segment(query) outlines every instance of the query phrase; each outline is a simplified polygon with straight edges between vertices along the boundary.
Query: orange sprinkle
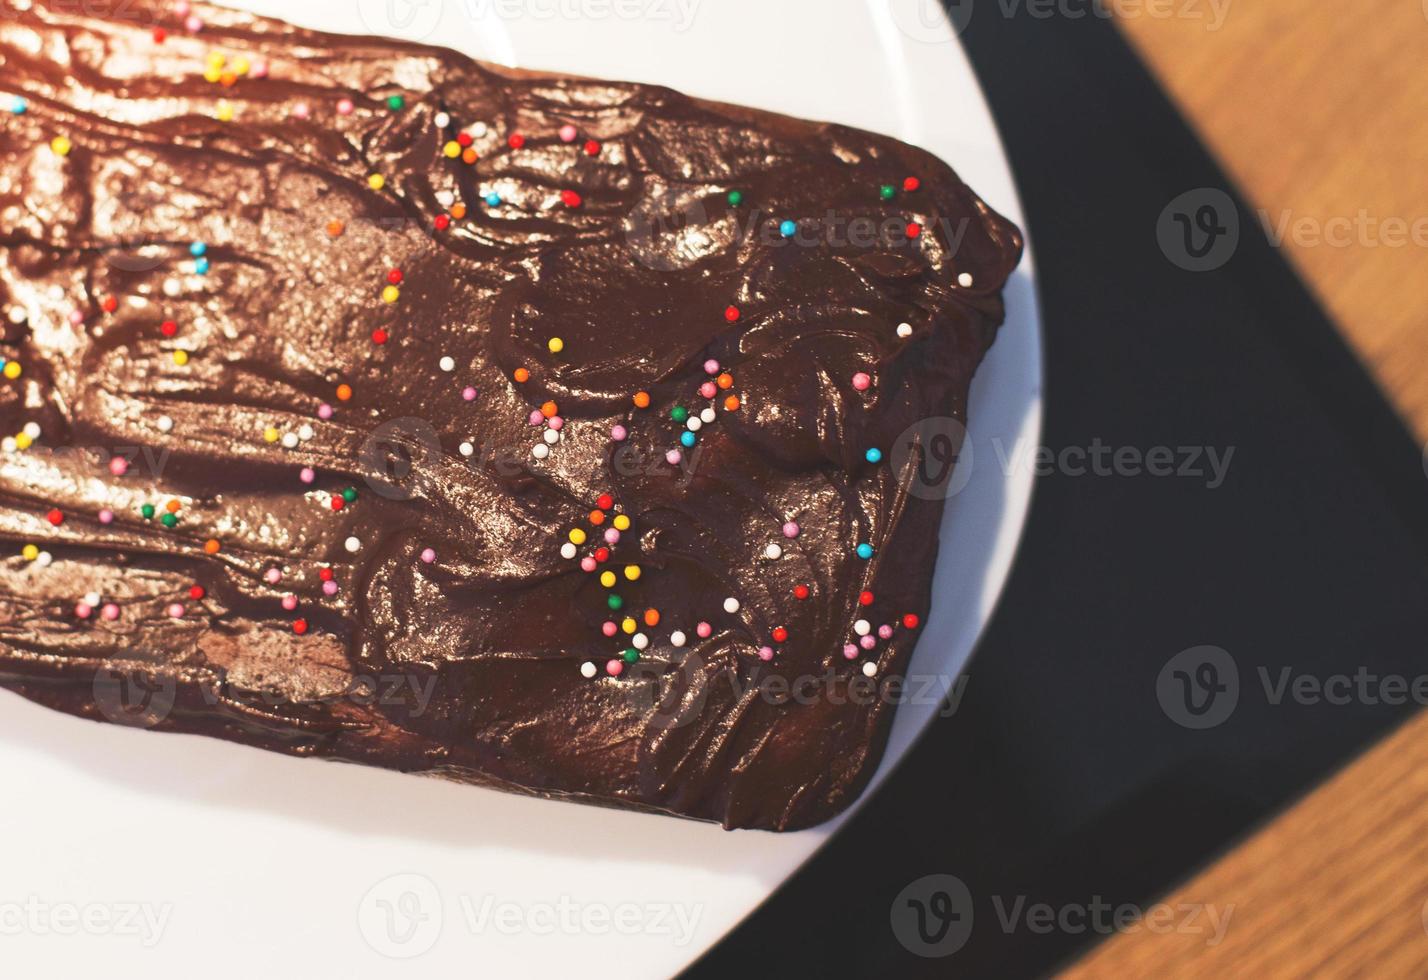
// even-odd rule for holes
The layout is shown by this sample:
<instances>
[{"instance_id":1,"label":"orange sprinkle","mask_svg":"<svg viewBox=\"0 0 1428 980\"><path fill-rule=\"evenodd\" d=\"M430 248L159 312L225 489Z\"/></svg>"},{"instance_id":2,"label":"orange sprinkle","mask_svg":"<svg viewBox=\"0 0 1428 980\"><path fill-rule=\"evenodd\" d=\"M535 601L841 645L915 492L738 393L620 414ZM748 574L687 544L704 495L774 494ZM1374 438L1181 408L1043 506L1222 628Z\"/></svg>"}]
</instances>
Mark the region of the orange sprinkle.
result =
<instances>
[{"instance_id":1,"label":"orange sprinkle","mask_svg":"<svg viewBox=\"0 0 1428 980\"><path fill-rule=\"evenodd\" d=\"M225 87L231 87L235 85L238 79L237 73L231 72L223 72L220 77L221 84Z\"/></svg>"},{"instance_id":2,"label":"orange sprinkle","mask_svg":"<svg viewBox=\"0 0 1428 980\"><path fill-rule=\"evenodd\" d=\"M179 511L181 505L179 501L175 499L170 499L166 505L166 510L170 513L175 513Z\"/></svg>"},{"instance_id":3,"label":"orange sprinkle","mask_svg":"<svg viewBox=\"0 0 1428 980\"><path fill-rule=\"evenodd\" d=\"M727 411L737 411L740 407L740 399L735 395L730 395L725 399L724 406Z\"/></svg>"},{"instance_id":4,"label":"orange sprinkle","mask_svg":"<svg viewBox=\"0 0 1428 980\"><path fill-rule=\"evenodd\" d=\"M327 234L331 237L335 238L341 236L345 230L345 225L342 221L334 219L328 222L326 229Z\"/></svg>"},{"instance_id":5,"label":"orange sprinkle","mask_svg":"<svg viewBox=\"0 0 1428 980\"><path fill-rule=\"evenodd\" d=\"M606 514L602 511L597 509L592 511L589 516L590 523L597 526L602 525L606 519Z\"/></svg>"},{"instance_id":6,"label":"orange sprinkle","mask_svg":"<svg viewBox=\"0 0 1428 980\"><path fill-rule=\"evenodd\" d=\"M548 419L553 417L558 414L558 407L555 401L547 401L541 406L540 410L543 416Z\"/></svg>"},{"instance_id":7,"label":"orange sprinkle","mask_svg":"<svg viewBox=\"0 0 1428 980\"><path fill-rule=\"evenodd\" d=\"M218 553L221 548L220 542L216 539L210 538L204 543L204 552L211 555Z\"/></svg>"},{"instance_id":8,"label":"orange sprinkle","mask_svg":"<svg viewBox=\"0 0 1428 980\"><path fill-rule=\"evenodd\" d=\"M344 383L337 386L336 391L336 397L341 401L346 401L351 399L353 391L350 385Z\"/></svg>"},{"instance_id":9,"label":"orange sprinkle","mask_svg":"<svg viewBox=\"0 0 1428 980\"><path fill-rule=\"evenodd\" d=\"M660 618L660 614L657 609L651 608L645 611L643 619L647 627L653 627L659 624Z\"/></svg>"},{"instance_id":10,"label":"orange sprinkle","mask_svg":"<svg viewBox=\"0 0 1428 980\"><path fill-rule=\"evenodd\" d=\"M524 383L529 380L530 373L525 367L519 367L513 373L513 378L518 383Z\"/></svg>"},{"instance_id":11,"label":"orange sprinkle","mask_svg":"<svg viewBox=\"0 0 1428 980\"><path fill-rule=\"evenodd\" d=\"M474 163L477 159L478 155L476 150L472 147L468 147L463 150L461 155L463 162L469 165Z\"/></svg>"},{"instance_id":12,"label":"orange sprinkle","mask_svg":"<svg viewBox=\"0 0 1428 980\"><path fill-rule=\"evenodd\" d=\"M729 389L732 385L734 380L731 374L726 372L720 374L716 380L718 387L725 390Z\"/></svg>"},{"instance_id":13,"label":"orange sprinkle","mask_svg":"<svg viewBox=\"0 0 1428 980\"><path fill-rule=\"evenodd\" d=\"M458 220L466 218L467 212L467 208L465 204L457 202L451 206L450 211L452 217Z\"/></svg>"},{"instance_id":14,"label":"orange sprinkle","mask_svg":"<svg viewBox=\"0 0 1428 980\"><path fill-rule=\"evenodd\" d=\"M646 391L639 391L633 395L633 402L637 408L648 408L651 402L651 397Z\"/></svg>"}]
</instances>

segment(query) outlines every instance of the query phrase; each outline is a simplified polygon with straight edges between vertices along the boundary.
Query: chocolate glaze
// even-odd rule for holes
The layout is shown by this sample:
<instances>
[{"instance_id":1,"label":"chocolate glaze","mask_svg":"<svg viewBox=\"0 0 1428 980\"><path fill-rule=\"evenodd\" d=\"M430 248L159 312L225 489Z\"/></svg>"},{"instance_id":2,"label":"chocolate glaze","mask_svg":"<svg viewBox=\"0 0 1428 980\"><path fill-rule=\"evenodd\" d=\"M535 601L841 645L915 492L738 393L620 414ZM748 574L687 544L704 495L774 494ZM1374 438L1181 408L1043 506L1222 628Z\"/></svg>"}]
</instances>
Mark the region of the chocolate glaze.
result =
<instances>
[{"instance_id":1,"label":"chocolate glaze","mask_svg":"<svg viewBox=\"0 0 1428 980\"><path fill-rule=\"evenodd\" d=\"M319 34L220 8L195 6L206 26L191 34L167 5L117 2L109 15L81 16L71 3L10 5L0 27L0 91L27 101L0 124L0 355L23 365L19 379L0 379L0 436L39 424L39 438L0 457L0 684L58 710L540 794L779 830L822 822L855 799L881 755L895 700L864 695L903 671L918 633L901 618L926 615L942 501L914 491L921 444L896 452L899 435L924 417L965 418L968 383L1004 316L1000 291L1020 256L1021 236L932 155L883 136L687 98L664 88L516 72L410 43ZM600 570L640 565L640 580L618 579L625 614L661 613L639 662L610 677L604 666L631 642L603 635L609 589L559 552L572 527L600 536L587 517L603 493L634 521ZM679 467L664 461L685 427L669 416L674 405L717 411ZM527 417L553 399L565 426L546 460L531 455L545 430ZM891 639L844 658L857 619L897 626ZM231 86L202 77L212 51L254 65ZM711 357L735 380L712 401L699 395ZM75 614L88 592L120 607L118 619ZM442 153L463 128L473 135L474 165ZM139 509L181 502L172 530ZM124 683L150 691L143 712L119 698ZM397 302L380 298L392 267L404 273ZM442 231L433 223L455 200L469 210ZM265 429L308 436L293 447L264 440ZM195 274L192 241L206 242L207 275ZM334 512L327 496L350 486L358 499ZM776 230L788 218L804 226L793 242ZM134 459L121 477L107 463L115 453ZM780 685L804 678L799 698L782 698ZM321 568L340 588L324 595Z\"/></svg>"}]
</instances>

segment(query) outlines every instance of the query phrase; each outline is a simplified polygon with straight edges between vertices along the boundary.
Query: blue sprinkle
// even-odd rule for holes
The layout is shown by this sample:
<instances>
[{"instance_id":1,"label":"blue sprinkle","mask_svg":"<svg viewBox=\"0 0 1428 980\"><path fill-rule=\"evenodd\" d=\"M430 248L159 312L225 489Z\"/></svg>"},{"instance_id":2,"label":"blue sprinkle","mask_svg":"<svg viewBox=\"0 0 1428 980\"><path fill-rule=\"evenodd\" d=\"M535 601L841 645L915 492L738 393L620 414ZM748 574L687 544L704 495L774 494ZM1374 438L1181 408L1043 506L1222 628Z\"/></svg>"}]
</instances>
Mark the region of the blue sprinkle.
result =
<instances>
[{"instance_id":1,"label":"blue sprinkle","mask_svg":"<svg viewBox=\"0 0 1428 980\"><path fill-rule=\"evenodd\" d=\"M697 443L697 437L693 431L684 431L680 437L680 441L685 448L691 448Z\"/></svg>"},{"instance_id":2,"label":"blue sprinkle","mask_svg":"<svg viewBox=\"0 0 1428 980\"><path fill-rule=\"evenodd\" d=\"M195 241L189 247L189 251L192 256L197 257L203 256L206 252L207 247L205 243Z\"/></svg>"},{"instance_id":3,"label":"blue sprinkle","mask_svg":"<svg viewBox=\"0 0 1428 980\"><path fill-rule=\"evenodd\" d=\"M791 238L798 232L798 226L796 222L792 220L784 220L780 226L780 232L784 238Z\"/></svg>"},{"instance_id":4,"label":"blue sprinkle","mask_svg":"<svg viewBox=\"0 0 1428 980\"><path fill-rule=\"evenodd\" d=\"M867 462L874 464L879 463L882 459L882 454L880 450L876 448L871 448L866 451L865 456Z\"/></svg>"},{"instance_id":5,"label":"blue sprinkle","mask_svg":"<svg viewBox=\"0 0 1428 980\"><path fill-rule=\"evenodd\" d=\"M195 272L199 275L206 275L209 270L210 266L209 260L206 257L197 259L195 263Z\"/></svg>"},{"instance_id":6,"label":"blue sprinkle","mask_svg":"<svg viewBox=\"0 0 1428 980\"><path fill-rule=\"evenodd\" d=\"M17 115L23 114L27 111L28 105L27 101L23 97L17 96L13 96L9 107L11 112Z\"/></svg>"},{"instance_id":7,"label":"blue sprinkle","mask_svg":"<svg viewBox=\"0 0 1428 980\"><path fill-rule=\"evenodd\" d=\"M488 193L485 197L485 201L488 206L493 207L498 207L502 202L502 197L495 191Z\"/></svg>"},{"instance_id":8,"label":"blue sprinkle","mask_svg":"<svg viewBox=\"0 0 1428 980\"><path fill-rule=\"evenodd\" d=\"M874 550L870 544L866 543L859 543L856 548L856 553L858 557L865 560L869 559L873 556Z\"/></svg>"}]
</instances>

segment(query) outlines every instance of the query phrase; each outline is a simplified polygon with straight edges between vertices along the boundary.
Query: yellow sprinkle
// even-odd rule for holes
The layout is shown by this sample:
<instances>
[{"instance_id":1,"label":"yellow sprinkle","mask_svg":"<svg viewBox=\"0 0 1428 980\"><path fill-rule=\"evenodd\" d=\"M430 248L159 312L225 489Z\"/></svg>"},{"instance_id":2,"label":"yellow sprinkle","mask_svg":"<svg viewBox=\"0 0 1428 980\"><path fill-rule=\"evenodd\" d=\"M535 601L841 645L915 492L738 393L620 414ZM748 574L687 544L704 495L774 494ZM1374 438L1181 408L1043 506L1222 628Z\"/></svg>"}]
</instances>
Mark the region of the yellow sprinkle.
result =
<instances>
[{"instance_id":1,"label":"yellow sprinkle","mask_svg":"<svg viewBox=\"0 0 1428 980\"><path fill-rule=\"evenodd\" d=\"M455 158L460 155L461 149L460 144L455 141L448 141L443 148L444 155L449 158Z\"/></svg>"},{"instance_id":2,"label":"yellow sprinkle","mask_svg":"<svg viewBox=\"0 0 1428 980\"><path fill-rule=\"evenodd\" d=\"M263 437L266 442L273 443L279 439L279 431L273 427L269 427L264 430Z\"/></svg>"},{"instance_id":3,"label":"yellow sprinkle","mask_svg":"<svg viewBox=\"0 0 1428 980\"><path fill-rule=\"evenodd\" d=\"M57 136L51 140L50 147L53 153L59 156L63 157L68 155L72 148L72 143L66 136Z\"/></svg>"},{"instance_id":4,"label":"yellow sprinkle","mask_svg":"<svg viewBox=\"0 0 1428 980\"><path fill-rule=\"evenodd\" d=\"M27 433L21 432L15 436L15 442L17 447L21 450L28 449L33 444L33 440Z\"/></svg>"},{"instance_id":5,"label":"yellow sprinkle","mask_svg":"<svg viewBox=\"0 0 1428 980\"><path fill-rule=\"evenodd\" d=\"M601 584L606 588L610 588L615 585L617 578L613 572L607 570L601 574L600 579Z\"/></svg>"},{"instance_id":6,"label":"yellow sprinkle","mask_svg":"<svg viewBox=\"0 0 1428 980\"><path fill-rule=\"evenodd\" d=\"M400 295L400 290L394 285L387 285L382 292L382 299L388 303L395 303Z\"/></svg>"},{"instance_id":7,"label":"yellow sprinkle","mask_svg":"<svg viewBox=\"0 0 1428 980\"><path fill-rule=\"evenodd\" d=\"M641 570L639 566L633 565L629 565L624 568L624 574L627 579L631 581L635 581L639 579L641 574Z\"/></svg>"},{"instance_id":8,"label":"yellow sprinkle","mask_svg":"<svg viewBox=\"0 0 1428 980\"><path fill-rule=\"evenodd\" d=\"M621 531L625 531L629 529L631 525L630 518L626 515L622 514L617 514L613 520L613 524L614 528Z\"/></svg>"},{"instance_id":9,"label":"yellow sprinkle","mask_svg":"<svg viewBox=\"0 0 1428 980\"><path fill-rule=\"evenodd\" d=\"M217 108L216 117L219 121L228 122L234 118L234 108L230 103L224 102L220 102Z\"/></svg>"},{"instance_id":10,"label":"yellow sprinkle","mask_svg":"<svg viewBox=\"0 0 1428 980\"><path fill-rule=\"evenodd\" d=\"M564 344L563 339L559 337L553 337L548 342L548 348L550 352L558 354L563 350Z\"/></svg>"},{"instance_id":11,"label":"yellow sprinkle","mask_svg":"<svg viewBox=\"0 0 1428 980\"><path fill-rule=\"evenodd\" d=\"M578 546L584 544L587 538L585 531L579 528L574 528L569 533L569 540Z\"/></svg>"},{"instance_id":12,"label":"yellow sprinkle","mask_svg":"<svg viewBox=\"0 0 1428 980\"><path fill-rule=\"evenodd\" d=\"M218 83L222 76L222 67L210 65L203 73L205 80L211 83Z\"/></svg>"},{"instance_id":13,"label":"yellow sprinkle","mask_svg":"<svg viewBox=\"0 0 1428 980\"><path fill-rule=\"evenodd\" d=\"M208 54L206 64L210 67L216 67L221 69L226 63L226 56L220 51L215 50Z\"/></svg>"},{"instance_id":14,"label":"yellow sprinkle","mask_svg":"<svg viewBox=\"0 0 1428 980\"><path fill-rule=\"evenodd\" d=\"M17 361L8 361L3 368L3 373L6 378L13 380L19 377L22 372L21 364Z\"/></svg>"},{"instance_id":15,"label":"yellow sprinkle","mask_svg":"<svg viewBox=\"0 0 1428 980\"><path fill-rule=\"evenodd\" d=\"M234 72L238 75L246 75L250 68L249 60L245 57L240 56L235 61L233 67Z\"/></svg>"},{"instance_id":16,"label":"yellow sprinkle","mask_svg":"<svg viewBox=\"0 0 1428 980\"><path fill-rule=\"evenodd\" d=\"M638 625L635 619L627 617L622 622L621 627L624 633L628 634L632 634L637 630Z\"/></svg>"},{"instance_id":17,"label":"yellow sprinkle","mask_svg":"<svg viewBox=\"0 0 1428 980\"><path fill-rule=\"evenodd\" d=\"M380 174L371 174L368 179L369 187L375 191L379 191L383 189L385 185L385 178Z\"/></svg>"},{"instance_id":18,"label":"yellow sprinkle","mask_svg":"<svg viewBox=\"0 0 1428 980\"><path fill-rule=\"evenodd\" d=\"M184 350L175 350L172 355L173 360L176 365L181 366L186 365L189 361L190 356L188 352Z\"/></svg>"},{"instance_id":19,"label":"yellow sprinkle","mask_svg":"<svg viewBox=\"0 0 1428 980\"><path fill-rule=\"evenodd\" d=\"M34 544L26 544L22 550L22 557L27 561L34 561L39 555L39 548Z\"/></svg>"}]
</instances>

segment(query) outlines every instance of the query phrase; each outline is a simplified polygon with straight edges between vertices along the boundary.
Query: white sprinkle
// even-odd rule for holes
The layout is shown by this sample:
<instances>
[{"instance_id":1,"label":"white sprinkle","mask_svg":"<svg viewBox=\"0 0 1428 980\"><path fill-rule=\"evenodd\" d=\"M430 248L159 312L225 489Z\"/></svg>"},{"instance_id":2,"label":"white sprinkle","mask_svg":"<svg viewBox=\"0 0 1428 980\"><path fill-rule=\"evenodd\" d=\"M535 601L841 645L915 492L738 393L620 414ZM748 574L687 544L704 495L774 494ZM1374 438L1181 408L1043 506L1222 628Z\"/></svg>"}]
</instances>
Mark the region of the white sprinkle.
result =
<instances>
[{"instance_id":1,"label":"white sprinkle","mask_svg":"<svg viewBox=\"0 0 1428 980\"><path fill-rule=\"evenodd\" d=\"M687 640L686 634L682 631L676 630L671 634L670 639L671 644L675 647L682 647L686 644Z\"/></svg>"},{"instance_id":2,"label":"white sprinkle","mask_svg":"<svg viewBox=\"0 0 1428 980\"><path fill-rule=\"evenodd\" d=\"M8 315L11 323L17 325L24 323L27 319L27 315L23 307L17 306L13 306L9 308Z\"/></svg>"},{"instance_id":3,"label":"white sprinkle","mask_svg":"<svg viewBox=\"0 0 1428 980\"><path fill-rule=\"evenodd\" d=\"M164 433L170 432L174 427L174 422L172 418L166 415L163 415L158 418L156 423L159 430Z\"/></svg>"},{"instance_id":4,"label":"white sprinkle","mask_svg":"<svg viewBox=\"0 0 1428 980\"><path fill-rule=\"evenodd\" d=\"M590 661L586 661L581 665L580 669L582 676L588 679L594 678L598 672L596 664Z\"/></svg>"},{"instance_id":5,"label":"white sprinkle","mask_svg":"<svg viewBox=\"0 0 1428 980\"><path fill-rule=\"evenodd\" d=\"M449 114L443 111L436 114L433 121L436 126L443 129L450 125L451 120Z\"/></svg>"},{"instance_id":6,"label":"white sprinkle","mask_svg":"<svg viewBox=\"0 0 1428 980\"><path fill-rule=\"evenodd\" d=\"M970 273L962 272L958 277L958 284L965 288L970 288L973 284L974 280Z\"/></svg>"},{"instance_id":7,"label":"white sprinkle","mask_svg":"<svg viewBox=\"0 0 1428 980\"><path fill-rule=\"evenodd\" d=\"M445 372L450 372L454 370L455 366L455 362L453 358L449 356L443 356L439 362L440 369Z\"/></svg>"},{"instance_id":8,"label":"white sprinkle","mask_svg":"<svg viewBox=\"0 0 1428 980\"><path fill-rule=\"evenodd\" d=\"M310 424L304 423L299 429L297 434L300 440L305 441L311 440L315 435L315 430Z\"/></svg>"},{"instance_id":9,"label":"white sprinkle","mask_svg":"<svg viewBox=\"0 0 1428 980\"><path fill-rule=\"evenodd\" d=\"M172 278L167 278L162 285L162 290L165 295L172 298L178 296L182 289L182 285L179 280Z\"/></svg>"},{"instance_id":10,"label":"white sprinkle","mask_svg":"<svg viewBox=\"0 0 1428 980\"><path fill-rule=\"evenodd\" d=\"M702 421L698 416L692 416L687 419L686 425L689 430L693 432L699 431L704 423Z\"/></svg>"},{"instance_id":11,"label":"white sprinkle","mask_svg":"<svg viewBox=\"0 0 1428 980\"><path fill-rule=\"evenodd\" d=\"M488 129L487 124L483 121L478 121L467 127L466 131L476 138L484 137L487 133Z\"/></svg>"},{"instance_id":12,"label":"white sprinkle","mask_svg":"<svg viewBox=\"0 0 1428 980\"><path fill-rule=\"evenodd\" d=\"M643 650L648 648L650 642L648 636L642 633L636 633L632 638L631 642L633 647L638 650Z\"/></svg>"},{"instance_id":13,"label":"white sprinkle","mask_svg":"<svg viewBox=\"0 0 1428 980\"><path fill-rule=\"evenodd\" d=\"M472 443L468 441L463 441L459 446L459 451L463 457L471 457L474 453L474 447Z\"/></svg>"},{"instance_id":14,"label":"white sprinkle","mask_svg":"<svg viewBox=\"0 0 1428 980\"><path fill-rule=\"evenodd\" d=\"M542 460L548 457L550 450L549 446L543 443L539 443L534 446L532 450L532 455L537 459Z\"/></svg>"},{"instance_id":15,"label":"white sprinkle","mask_svg":"<svg viewBox=\"0 0 1428 980\"><path fill-rule=\"evenodd\" d=\"M737 598L729 597L724 602L723 607L726 612L732 614L737 613L740 608L740 604Z\"/></svg>"},{"instance_id":16,"label":"white sprinkle","mask_svg":"<svg viewBox=\"0 0 1428 980\"><path fill-rule=\"evenodd\" d=\"M712 407L701 410L700 417L703 423L708 424L713 423L717 417L715 410Z\"/></svg>"},{"instance_id":17,"label":"white sprinkle","mask_svg":"<svg viewBox=\"0 0 1428 980\"><path fill-rule=\"evenodd\" d=\"M782 557L782 548L776 543L769 543L764 550L765 557L771 560L776 560Z\"/></svg>"},{"instance_id":18,"label":"white sprinkle","mask_svg":"<svg viewBox=\"0 0 1428 980\"><path fill-rule=\"evenodd\" d=\"M868 635L871 631L871 625L866 619L858 619L854 625L854 630L858 635L863 636Z\"/></svg>"},{"instance_id":19,"label":"white sprinkle","mask_svg":"<svg viewBox=\"0 0 1428 980\"><path fill-rule=\"evenodd\" d=\"M0 451L7 453L12 453L16 451L18 447L17 440L13 437L7 436L0 440Z\"/></svg>"},{"instance_id":20,"label":"white sprinkle","mask_svg":"<svg viewBox=\"0 0 1428 980\"><path fill-rule=\"evenodd\" d=\"M575 544L567 542L561 546L560 553L563 559L572 560L577 556L578 550Z\"/></svg>"},{"instance_id":21,"label":"white sprinkle","mask_svg":"<svg viewBox=\"0 0 1428 980\"><path fill-rule=\"evenodd\" d=\"M40 567L47 567L53 562L53 555L47 551L42 551L36 556L35 563Z\"/></svg>"},{"instance_id":22,"label":"white sprinkle","mask_svg":"<svg viewBox=\"0 0 1428 980\"><path fill-rule=\"evenodd\" d=\"M436 200L444 207L450 208L455 202L455 194L448 190L441 190L436 192Z\"/></svg>"},{"instance_id":23,"label":"white sprinkle","mask_svg":"<svg viewBox=\"0 0 1428 980\"><path fill-rule=\"evenodd\" d=\"M91 591L84 596L84 603L92 607L96 607L100 605L101 601L101 597L99 593Z\"/></svg>"},{"instance_id":24,"label":"white sprinkle","mask_svg":"<svg viewBox=\"0 0 1428 980\"><path fill-rule=\"evenodd\" d=\"M345 541L345 547L348 552L353 553L357 552L360 549L361 545L360 539L355 536L349 536Z\"/></svg>"},{"instance_id":25,"label":"white sprinkle","mask_svg":"<svg viewBox=\"0 0 1428 980\"><path fill-rule=\"evenodd\" d=\"M545 442L549 445L555 445L560 439L560 432L553 429L546 429L542 436Z\"/></svg>"},{"instance_id":26,"label":"white sprinkle","mask_svg":"<svg viewBox=\"0 0 1428 980\"><path fill-rule=\"evenodd\" d=\"M289 432L282 435L281 439L281 443L284 448L292 449L297 447L299 440L298 436L294 433Z\"/></svg>"},{"instance_id":27,"label":"white sprinkle","mask_svg":"<svg viewBox=\"0 0 1428 980\"><path fill-rule=\"evenodd\" d=\"M896 332L898 337L904 339L910 337L913 333L913 328L910 323L904 322L897 325Z\"/></svg>"},{"instance_id":28,"label":"white sprinkle","mask_svg":"<svg viewBox=\"0 0 1428 980\"><path fill-rule=\"evenodd\" d=\"M35 421L30 421L25 424L22 429L23 433L32 439L36 439L40 437L42 429Z\"/></svg>"},{"instance_id":29,"label":"white sprinkle","mask_svg":"<svg viewBox=\"0 0 1428 980\"><path fill-rule=\"evenodd\" d=\"M862 666L862 671L865 676L870 678L876 675L878 667L875 661L867 661Z\"/></svg>"}]
</instances>

